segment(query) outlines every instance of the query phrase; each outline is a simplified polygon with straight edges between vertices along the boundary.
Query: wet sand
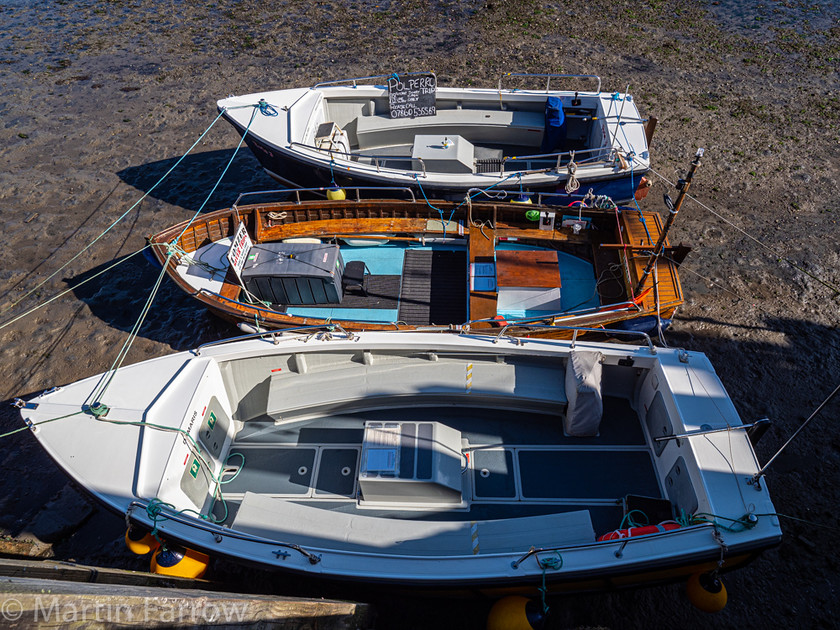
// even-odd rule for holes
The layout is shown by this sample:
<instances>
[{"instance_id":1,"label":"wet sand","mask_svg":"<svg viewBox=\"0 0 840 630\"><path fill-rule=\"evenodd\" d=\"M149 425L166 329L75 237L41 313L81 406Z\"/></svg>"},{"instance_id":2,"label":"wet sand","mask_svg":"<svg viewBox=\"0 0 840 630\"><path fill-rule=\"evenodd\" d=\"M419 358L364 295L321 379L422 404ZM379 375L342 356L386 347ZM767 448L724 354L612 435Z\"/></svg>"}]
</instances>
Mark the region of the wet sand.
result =
<instances>
[{"instance_id":1,"label":"wet sand","mask_svg":"<svg viewBox=\"0 0 840 630\"><path fill-rule=\"evenodd\" d=\"M631 89L643 113L660 119L652 147L653 166L663 178L675 182L699 146L707 152L690 191L702 204L686 201L671 239L695 247L681 269L687 301L666 336L669 345L707 352L746 422L767 415L774 425L756 449L764 463L840 382L839 289L840 285L840 10L837 3L770 2L745 6L732 2L581 3L553 6L529 0L466 1L218 3L199 7L180 2L87 0L52 3L0 0L0 206L4 245L0 250L0 399L24 396L108 369L128 334L157 274L140 255L92 278L144 245L144 236L193 215L232 156L239 137L220 121L170 176L89 250L73 258L147 192L215 119L215 101L223 96L396 71L435 70L441 85L495 86L502 72L600 74L606 91ZM712 617L690 607L680 585L552 600L551 627L836 627L840 582L840 555L836 550L840 436L835 425L840 405L835 399L774 465L767 477L778 512L801 520L783 519L784 542L751 565L725 577L731 603ZM82 501L28 433L4 438L0 534L23 539L39 518ZM165 282L127 361L135 362L236 333ZM50 533L56 558L142 570L146 564L123 549L121 519L94 509L79 530ZM380 604L383 627L482 627L489 602L381 598L366 592L354 594ZM205 209L230 206L239 192L276 187L244 148ZM221 564L213 568L249 586L290 592L311 587ZM641 207L663 211L662 192L675 193L659 177ZM13 323L3 325L29 308L87 279L92 280ZM0 432L20 427L19 415L5 403L0 411Z\"/></svg>"}]
</instances>

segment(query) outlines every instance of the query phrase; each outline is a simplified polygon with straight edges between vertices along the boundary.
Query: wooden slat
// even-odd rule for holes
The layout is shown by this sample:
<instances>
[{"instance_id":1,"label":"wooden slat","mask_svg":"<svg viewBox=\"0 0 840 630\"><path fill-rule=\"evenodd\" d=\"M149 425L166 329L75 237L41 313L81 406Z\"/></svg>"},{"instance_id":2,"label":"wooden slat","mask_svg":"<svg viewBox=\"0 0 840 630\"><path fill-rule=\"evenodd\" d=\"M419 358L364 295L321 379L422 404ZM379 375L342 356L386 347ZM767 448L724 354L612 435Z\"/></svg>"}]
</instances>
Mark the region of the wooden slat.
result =
<instances>
[{"instance_id":1,"label":"wooden slat","mask_svg":"<svg viewBox=\"0 0 840 630\"><path fill-rule=\"evenodd\" d=\"M235 274L231 269L229 268L219 294L226 298L234 300L238 299L241 289Z\"/></svg>"},{"instance_id":2,"label":"wooden slat","mask_svg":"<svg viewBox=\"0 0 840 630\"><path fill-rule=\"evenodd\" d=\"M658 279L658 286L641 300L640 305L643 309L653 311L657 308L657 291L660 309L671 309L682 302L683 298L676 265L661 257L655 264L655 271L651 273L642 290L655 286L653 280ZM632 213L624 212L621 216L624 229L624 241L629 245L643 247L653 247L661 234L661 222L659 216L653 213ZM634 289L642 275L643 271L649 260L649 256L642 254L634 247L627 250L626 254L629 258L629 266ZM666 238L665 246L669 245Z\"/></svg>"},{"instance_id":3,"label":"wooden slat","mask_svg":"<svg viewBox=\"0 0 840 630\"><path fill-rule=\"evenodd\" d=\"M377 219L335 219L317 220L301 223L291 223L266 227L262 231L260 241L269 241L302 236L329 236L334 234L367 233L377 233L420 232L425 230L426 224L426 219L397 219L393 218Z\"/></svg>"},{"instance_id":4,"label":"wooden slat","mask_svg":"<svg viewBox=\"0 0 840 630\"><path fill-rule=\"evenodd\" d=\"M551 231L535 229L509 228L504 228L497 225L496 232L497 239L505 238L530 239L552 242L564 242L586 244L590 242L590 237L583 232L579 234L574 234L571 229L566 228L556 229Z\"/></svg>"},{"instance_id":5,"label":"wooden slat","mask_svg":"<svg viewBox=\"0 0 840 630\"><path fill-rule=\"evenodd\" d=\"M469 234L469 263L484 262L494 262L495 250L495 230L486 227L482 230L471 228ZM497 293L493 291L476 291L470 290L469 316L470 320L487 319L495 317L497 313Z\"/></svg>"}]
</instances>

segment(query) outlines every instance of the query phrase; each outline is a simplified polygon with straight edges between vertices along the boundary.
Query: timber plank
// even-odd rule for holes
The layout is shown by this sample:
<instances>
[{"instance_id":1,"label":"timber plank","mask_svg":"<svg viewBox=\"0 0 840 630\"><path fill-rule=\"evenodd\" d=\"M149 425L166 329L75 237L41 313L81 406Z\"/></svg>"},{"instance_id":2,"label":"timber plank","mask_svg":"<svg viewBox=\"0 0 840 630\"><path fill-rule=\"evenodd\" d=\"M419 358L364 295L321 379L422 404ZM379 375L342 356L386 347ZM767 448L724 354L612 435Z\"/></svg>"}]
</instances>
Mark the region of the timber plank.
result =
<instances>
[{"instance_id":1,"label":"timber plank","mask_svg":"<svg viewBox=\"0 0 840 630\"><path fill-rule=\"evenodd\" d=\"M500 251L496 253L497 286L518 287L560 287L561 282L557 252L553 251Z\"/></svg>"},{"instance_id":2,"label":"timber plank","mask_svg":"<svg viewBox=\"0 0 840 630\"><path fill-rule=\"evenodd\" d=\"M230 628L265 627L339 629L370 627L373 621L371 608L368 604L324 599L297 598L188 589L79 583L40 579L10 578L3 581L0 590L5 596L7 621L11 620L15 628L119 627L124 628Z\"/></svg>"},{"instance_id":3,"label":"timber plank","mask_svg":"<svg viewBox=\"0 0 840 630\"><path fill-rule=\"evenodd\" d=\"M469 234L469 263L495 263L495 230L486 227L482 230L471 228ZM477 291L470 289L469 316L470 320L491 319L497 315L497 291Z\"/></svg>"}]
</instances>

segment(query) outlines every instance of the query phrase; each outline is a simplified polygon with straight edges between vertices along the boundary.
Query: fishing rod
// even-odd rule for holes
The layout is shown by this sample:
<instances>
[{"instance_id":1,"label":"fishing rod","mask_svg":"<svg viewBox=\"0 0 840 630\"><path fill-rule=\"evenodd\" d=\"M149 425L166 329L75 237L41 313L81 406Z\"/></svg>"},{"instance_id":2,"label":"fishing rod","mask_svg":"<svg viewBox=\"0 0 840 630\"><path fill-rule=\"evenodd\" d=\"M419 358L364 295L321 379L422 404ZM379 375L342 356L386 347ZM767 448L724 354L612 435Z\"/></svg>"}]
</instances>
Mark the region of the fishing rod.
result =
<instances>
[{"instance_id":1,"label":"fishing rod","mask_svg":"<svg viewBox=\"0 0 840 630\"><path fill-rule=\"evenodd\" d=\"M634 292L636 294L640 293L658 258L662 253L667 235L678 213L690 187L695 171L700 165L700 160L704 153L704 148L698 148L697 152L685 178L678 181L677 186L679 193L676 203L671 202L670 197L666 194L664 198L669 210L669 214L664 227L662 230L653 252L643 272Z\"/></svg>"}]
</instances>

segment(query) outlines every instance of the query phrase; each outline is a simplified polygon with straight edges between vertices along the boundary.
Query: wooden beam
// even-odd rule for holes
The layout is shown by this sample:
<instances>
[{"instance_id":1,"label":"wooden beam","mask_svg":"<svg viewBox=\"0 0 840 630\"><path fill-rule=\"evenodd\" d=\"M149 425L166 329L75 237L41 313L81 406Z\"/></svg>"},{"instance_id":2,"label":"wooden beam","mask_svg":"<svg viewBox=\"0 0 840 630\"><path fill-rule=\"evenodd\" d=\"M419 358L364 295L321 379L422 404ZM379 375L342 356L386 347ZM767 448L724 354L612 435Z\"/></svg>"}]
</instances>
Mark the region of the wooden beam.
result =
<instances>
[{"instance_id":1,"label":"wooden beam","mask_svg":"<svg viewBox=\"0 0 840 630\"><path fill-rule=\"evenodd\" d=\"M77 628L118 626L122 628L181 628L212 627L217 628L280 627L294 630L312 628L339 630L372 627L372 611L369 604L320 599L299 598L187 589L108 585L25 578L9 578L0 583L0 591L4 596L4 618L16 628Z\"/></svg>"}]
</instances>

